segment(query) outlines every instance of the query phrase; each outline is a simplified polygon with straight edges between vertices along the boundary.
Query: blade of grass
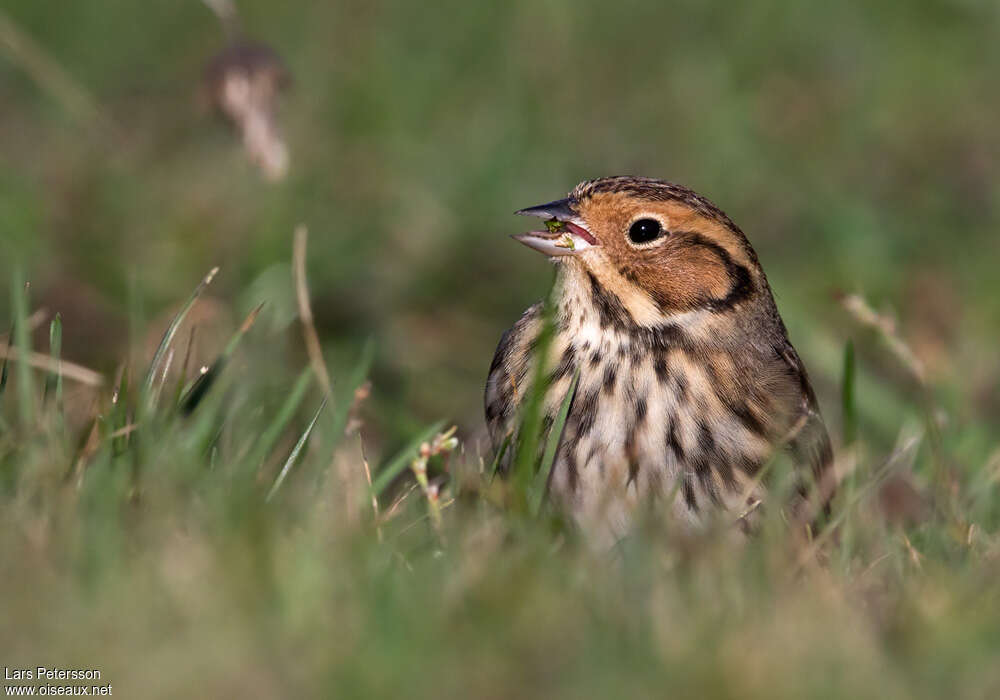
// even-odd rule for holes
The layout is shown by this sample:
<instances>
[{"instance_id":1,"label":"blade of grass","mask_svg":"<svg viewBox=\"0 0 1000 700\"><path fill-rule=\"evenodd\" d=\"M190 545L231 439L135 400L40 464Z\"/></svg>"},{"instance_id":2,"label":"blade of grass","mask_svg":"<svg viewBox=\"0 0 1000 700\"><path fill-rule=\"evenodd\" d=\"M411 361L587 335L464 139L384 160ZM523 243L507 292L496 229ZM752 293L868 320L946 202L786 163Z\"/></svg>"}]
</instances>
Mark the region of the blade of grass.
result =
<instances>
[{"instance_id":1,"label":"blade of grass","mask_svg":"<svg viewBox=\"0 0 1000 700\"><path fill-rule=\"evenodd\" d=\"M322 355L321 346L315 326L309 298L308 285L306 275L306 251L308 235L308 230L305 225L299 224L294 231L293 256L293 271L297 303L307 352L317 378L326 395L330 397L332 389L332 382Z\"/></svg>"},{"instance_id":2,"label":"blade of grass","mask_svg":"<svg viewBox=\"0 0 1000 700\"><path fill-rule=\"evenodd\" d=\"M372 490L372 476L364 440L363 432L359 427L358 434L358 441L364 472L369 490L372 494L371 501L375 523L377 538L380 544L383 540L383 534L381 526L381 518L379 504L377 498Z\"/></svg>"},{"instance_id":3,"label":"blade of grass","mask_svg":"<svg viewBox=\"0 0 1000 700\"><path fill-rule=\"evenodd\" d=\"M346 384L342 383L337 392L339 396L332 402L335 409L328 425L328 433L324 432L323 449L324 453L331 455L331 462L338 445L345 436L346 427L356 400L357 391L368 379L374 356L374 342L370 337L363 346L360 359L348 376ZM322 463L317 463L312 470L315 490L319 493L329 469L322 469ZM358 439L361 446L362 462L367 484L370 491L372 483L371 475L364 449L364 442L359 429ZM373 495L372 502L377 515L378 509L377 500Z\"/></svg>"},{"instance_id":4,"label":"blade of grass","mask_svg":"<svg viewBox=\"0 0 1000 700\"><path fill-rule=\"evenodd\" d=\"M363 347L360 359L349 375L347 385L343 387L342 397L335 403L336 408L331 421L331 438L334 442L330 447L331 451L343 436L353 403L355 393L367 379L373 362L375 345L373 339L369 338Z\"/></svg>"},{"instance_id":5,"label":"blade of grass","mask_svg":"<svg viewBox=\"0 0 1000 700\"><path fill-rule=\"evenodd\" d=\"M121 371L119 383L113 395L113 406L107 427L114 454L120 454L127 448L130 438L129 434L120 432L130 423L128 415L129 393L130 389L129 380L130 370L128 366L124 366ZM116 435L119 437L111 437Z\"/></svg>"},{"instance_id":6,"label":"blade of grass","mask_svg":"<svg viewBox=\"0 0 1000 700\"><path fill-rule=\"evenodd\" d=\"M152 385L169 348L182 322L203 292L212 281L220 269L216 266L206 275L192 293L184 305L170 323L154 355L143 384L143 396L149 396Z\"/></svg>"},{"instance_id":7,"label":"blade of grass","mask_svg":"<svg viewBox=\"0 0 1000 700\"><path fill-rule=\"evenodd\" d=\"M502 442L491 464L489 476L491 482L496 476L501 465L502 460L509 450L513 439L513 433L508 433Z\"/></svg>"},{"instance_id":8,"label":"blade of grass","mask_svg":"<svg viewBox=\"0 0 1000 700\"><path fill-rule=\"evenodd\" d=\"M180 405L181 412L185 415L190 415L198 406L219 377L225 363L220 357L209 368L204 368L201 374L190 385L181 398Z\"/></svg>"},{"instance_id":9,"label":"blade of grass","mask_svg":"<svg viewBox=\"0 0 1000 700\"><path fill-rule=\"evenodd\" d=\"M11 353L11 344L13 341L14 330L13 325L10 332L8 335L6 345L6 351L4 355L2 365L0 365L0 398L1 400L5 391L8 379L8 364Z\"/></svg>"},{"instance_id":10,"label":"blade of grass","mask_svg":"<svg viewBox=\"0 0 1000 700\"><path fill-rule=\"evenodd\" d=\"M548 387L547 376L548 352L555 336L555 327L553 313L554 304L546 302L543 312L543 323L534 352L536 365L530 393L523 412L518 437L517 449L511 474L515 500L522 507L527 505L527 492L533 480L539 460L538 450L543 430L543 406Z\"/></svg>"},{"instance_id":11,"label":"blade of grass","mask_svg":"<svg viewBox=\"0 0 1000 700\"><path fill-rule=\"evenodd\" d=\"M2 339L3 345L0 345L0 356L3 360L0 366L0 400L2 400L9 377L9 360L14 359L22 359L13 346L16 324L12 321L10 331ZM29 316L27 321L29 330L33 331L43 321L48 312L43 308L37 310ZM24 361L34 366L42 366L47 358L36 353L32 353ZM0 420L0 432L8 430L8 426L4 421Z\"/></svg>"},{"instance_id":12,"label":"blade of grass","mask_svg":"<svg viewBox=\"0 0 1000 700\"><path fill-rule=\"evenodd\" d=\"M104 383L104 376L88 368L62 359L57 364L49 355L36 352L30 352L24 362L29 366L49 372L57 372L65 378L70 379L90 387L101 387ZM0 358L7 360L21 361L21 357L15 349L0 344Z\"/></svg>"},{"instance_id":13,"label":"blade of grass","mask_svg":"<svg viewBox=\"0 0 1000 700\"><path fill-rule=\"evenodd\" d=\"M328 397L324 397L319 407L307 427L298 440L285 462L267 495L265 501L269 502L281 486L297 459L313 430L328 401Z\"/></svg>"},{"instance_id":14,"label":"blade of grass","mask_svg":"<svg viewBox=\"0 0 1000 700\"><path fill-rule=\"evenodd\" d=\"M300 375L288 396L271 422L261 435L247 463L255 469L262 464L278 439L287 426L304 397L313 378L313 372L311 367L307 367Z\"/></svg>"},{"instance_id":15,"label":"blade of grass","mask_svg":"<svg viewBox=\"0 0 1000 700\"><path fill-rule=\"evenodd\" d=\"M856 453L858 449L857 436L856 373L856 362L853 342L848 340L844 349L841 392L843 429L843 443L846 450L852 450ZM842 571L848 571L853 553L854 535L853 518L844 516L841 529L841 545L839 549L839 562ZM844 501L848 503L853 501L858 476L855 468L845 477L843 485Z\"/></svg>"},{"instance_id":16,"label":"blade of grass","mask_svg":"<svg viewBox=\"0 0 1000 700\"><path fill-rule=\"evenodd\" d=\"M193 347L196 337L197 325L192 325L189 333L188 342L180 369L176 386L174 392L173 405L180 408L186 387L186 379L190 367L190 363L193 352Z\"/></svg>"},{"instance_id":17,"label":"blade of grass","mask_svg":"<svg viewBox=\"0 0 1000 700\"><path fill-rule=\"evenodd\" d=\"M11 282L14 311L14 323L13 334L17 353L19 358L27 358L31 355L30 338L30 332L27 320L29 304L28 300L29 288L24 282L19 269L15 269ZM19 414L23 424L32 420L34 416L34 397L33 380L30 364L25 361L19 361L17 365L17 386Z\"/></svg>"},{"instance_id":18,"label":"blade of grass","mask_svg":"<svg viewBox=\"0 0 1000 700\"><path fill-rule=\"evenodd\" d=\"M445 421L437 421L419 434L378 471L371 488L377 498L392 482L398 475L408 467L411 460L418 454L421 444L430 440L443 428ZM366 494L366 501L370 494Z\"/></svg>"},{"instance_id":19,"label":"blade of grass","mask_svg":"<svg viewBox=\"0 0 1000 700\"><path fill-rule=\"evenodd\" d=\"M849 340L845 345L843 363L842 384L841 388L843 419L843 440L845 445L850 445L855 442L857 435L857 410L855 390L856 384L856 363L853 342Z\"/></svg>"},{"instance_id":20,"label":"blade of grass","mask_svg":"<svg viewBox=\"0 0 1000 700\"><path fill-rule=\"evenodd\" d=\"M172 346L168 352L160 373L159 381L154 382L152 391L149 402L153 406L158 405L164 387L175 356L175 350Z\"/></svg>"},{"instance_id":21,"label":"blade of grass","mask_svg":"<svg viewBox=\"0 0 1000 700\"><path fill-rule=\"evenodd\" d=\"M540 468L535 477L529 504L530 512L536 516L540 513L547 489L549 476L556 457L557 451L562 439L565 426L569 411L575 395L580 373L578 367L562 402L556 419L551 429L543 456Z\"/></svg>"},{"instance_id":22,"label":"blade of grass","mask_svg":"<svg viewBox=\"0 0 1000 700\"><path fill-rule=\"evenodd\" d=\"M218 378L224 368L231 358L239 344L255 322L264 305L262 302L249 314L221 353L209 368L203 371L199 377L193 381L184 392L180 402L180 410L186 415L190 415L198 405Z\"/></svg>"},{"instance_id":23,"label":"blade of grass","mask_svg":"<svg viewBox=\"0 0 1000 700\"><path fill-rule=\"evenodd\" d=\"M199 406L197 414L191 416L179 432L189 449L202 454L207 454L212 446L221 436L223 431L232 424L242 405L238 396L238 386L228 391L226 387L219 387L219 390L206 396ZM241 454L244 458L249 452L250 446Z\"/></svg>"},{"instance_id":24,"label":"blade of grass","mask_svg":"<svg viewBox=\"0 0 1000 700\"><path fill-rule=\"evenodd\" d=\"M62 399L63 389L61 364L62 330L61 316L57 313L50 324L49 345L49 354L55 365L54 369L50 371L47 377L43 397L43 403L48 400L49 395L54 394L57 409L62 406Z\"/></svg>"}]
</instances>

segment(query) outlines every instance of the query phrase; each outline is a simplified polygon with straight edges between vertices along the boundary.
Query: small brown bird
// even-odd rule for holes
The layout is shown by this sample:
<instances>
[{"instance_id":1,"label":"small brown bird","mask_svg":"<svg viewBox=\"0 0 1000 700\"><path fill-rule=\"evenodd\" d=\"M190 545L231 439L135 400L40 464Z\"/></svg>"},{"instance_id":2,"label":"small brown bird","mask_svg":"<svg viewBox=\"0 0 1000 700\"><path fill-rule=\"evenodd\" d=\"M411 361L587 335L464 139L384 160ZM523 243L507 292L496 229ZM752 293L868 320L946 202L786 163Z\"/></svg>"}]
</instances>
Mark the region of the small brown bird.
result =
<instances>
[{"instance_id":1,"label":"small brown bird","mask_svg":"<svg viewBox=\"0 0 1000 700\"><path fill-rule=\"evenodd\" d=\"M805 368L789 340L755 251L739 228L715 204L686 188L660 180L632 177L609 177L581 183L564 199L516 212L546 219L546 229L515 236L522 243L549 256L558 265L553 314L555 332L546 361L548 389L543 405L545 430L550 430L578 369L579 377L549 477L549 495L586 530L615 538L626 533L639 503L660 503L668 515L691 527L725 511L746 529L766 494L766 475L760 472L779 449L787 450L802 475L797 501L802 504L812 483L823 483L831 458L830 444ZM485 396L486 419L494 449L516 436L520 404L529 393L538 353L533 352L544 323L542 303L532 306L501 339L489 373Z\"/></svg>"}]
</instances>

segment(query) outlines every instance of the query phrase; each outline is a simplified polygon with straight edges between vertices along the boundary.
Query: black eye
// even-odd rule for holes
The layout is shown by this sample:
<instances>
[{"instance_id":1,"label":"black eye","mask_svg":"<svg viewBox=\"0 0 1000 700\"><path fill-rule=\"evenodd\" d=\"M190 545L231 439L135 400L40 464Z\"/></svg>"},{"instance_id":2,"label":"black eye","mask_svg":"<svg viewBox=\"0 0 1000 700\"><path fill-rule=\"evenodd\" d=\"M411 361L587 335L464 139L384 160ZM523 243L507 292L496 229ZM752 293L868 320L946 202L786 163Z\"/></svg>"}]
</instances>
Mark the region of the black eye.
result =
<instances>
[{"instance_id":1,"label":"black eye","mask_svg":"<svg viewBox=\"0 0 1000 700\"><path fill-rule=\"evenodd\" d=\"M636 221L631 225L628 234L630 240L635 243L641 243L653 240L662 234L663 230L661 225L657 220L649 218L644 218Z\"/></svg>"}]
</instances>

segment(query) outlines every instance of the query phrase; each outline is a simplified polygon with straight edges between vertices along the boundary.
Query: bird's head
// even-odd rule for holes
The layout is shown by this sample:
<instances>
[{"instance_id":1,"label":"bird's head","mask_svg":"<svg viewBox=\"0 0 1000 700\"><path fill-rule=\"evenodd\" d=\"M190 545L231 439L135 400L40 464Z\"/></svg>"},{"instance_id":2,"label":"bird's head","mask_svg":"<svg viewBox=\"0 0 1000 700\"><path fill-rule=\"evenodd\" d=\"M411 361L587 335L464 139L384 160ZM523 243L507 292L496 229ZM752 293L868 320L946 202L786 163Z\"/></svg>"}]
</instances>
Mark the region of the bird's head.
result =
<instances>
[{"instance_id":1,"label":"bird's head","mask_svg":"<svg viewBox=\"0 0 1000 700\"><path fill-rule=\"evenodd\" d=\"M742 232L711 202L690 190L668 182L646 178L612 177L582 182L566 198L516 212L545 219L547 229L513 236L519 241L561 263L582 269L600 287L615 294L639 325L653 325L670 316L700 310L724 312L751 300L767 285L756 256Z\"/></svg>"}]
</instances>

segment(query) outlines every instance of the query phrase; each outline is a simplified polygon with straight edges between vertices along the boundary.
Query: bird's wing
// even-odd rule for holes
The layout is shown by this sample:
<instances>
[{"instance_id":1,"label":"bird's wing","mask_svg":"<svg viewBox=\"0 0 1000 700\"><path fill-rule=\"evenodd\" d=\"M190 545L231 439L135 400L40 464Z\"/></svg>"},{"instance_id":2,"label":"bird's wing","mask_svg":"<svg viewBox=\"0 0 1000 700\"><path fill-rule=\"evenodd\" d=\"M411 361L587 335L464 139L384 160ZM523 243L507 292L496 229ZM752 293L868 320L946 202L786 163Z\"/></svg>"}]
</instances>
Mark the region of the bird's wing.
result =
<instances>
[{"instance_id":1,"label":"bird's wing","mask_svg":"<svg viewBox=\"0 0 1000 700\"><path fill-rule=\"evenodd\" d=\"M790 374L798 384L798 393L802 402L792 414L791 428L785 437L785 441L797 464L809 469L816 488L816 502L821 508L825 509L833 495L835 485L832 470L832 450L828 434L818 406L817 400L806 370L797 352L791 344L786 342L778 354L787 366Z\"/></svg>"},{"instance_id":2,"label":"bird's wing","mask_svg":"<svg viewBox=\"0 0 1000 700\"><path fill-rule=\"evenodd\" d=\"M504 333L500 340L490 368L485 391L485 410L487 426L493 449L498 450L510 439L515 428L515 422L521 400L526 387L524 385L532 363L532 350L541 327L541 302L528 309L514 325Z\"/></svg>"}]
</instances>

